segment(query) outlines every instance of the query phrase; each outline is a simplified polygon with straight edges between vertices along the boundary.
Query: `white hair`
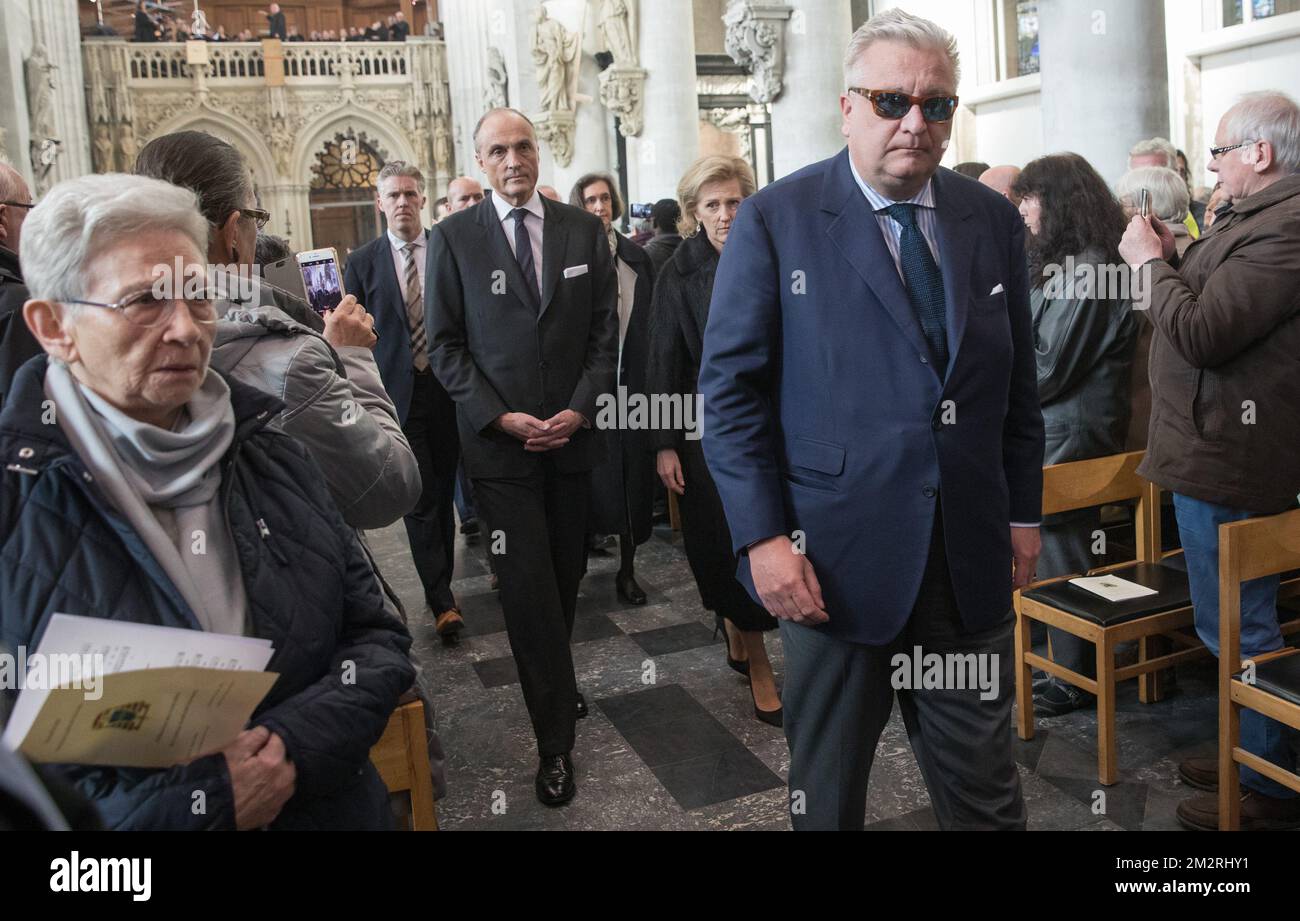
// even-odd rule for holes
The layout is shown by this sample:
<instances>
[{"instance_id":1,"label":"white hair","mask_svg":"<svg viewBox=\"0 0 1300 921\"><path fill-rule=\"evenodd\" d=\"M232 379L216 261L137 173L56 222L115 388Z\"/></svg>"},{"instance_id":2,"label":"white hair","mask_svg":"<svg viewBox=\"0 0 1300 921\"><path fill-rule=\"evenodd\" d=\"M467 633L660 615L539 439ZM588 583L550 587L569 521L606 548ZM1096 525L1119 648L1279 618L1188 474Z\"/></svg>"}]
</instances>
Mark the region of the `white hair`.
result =
<instances>
[{"instance_id":1,"label":"white hair","mask_svg":"<svg viewBox=\"0 0 1300 921\"><path fill-rule=\"evenodd\" d=\"M1134 157L1158 154L1164 155L1166 159L1166 168L1177 169L1177 151L1173 144L1166 138L1156 137L1138 142L1129 152L1130 161Z\"/></svg>"},{"instance_id":2,"label":"white hair","mask_svg":"<svg viewBox=\"0 0 1300 921\"><path fill-rule=\"evenodd\" d=\"M872 43L879 41L893 41L909 45L915 48L934 48L940 50L946 55L954 74L955 85L960 83L961 71L957 44L952 34L932 21L915 16L895 7L874 15L855 31L850 40L845 53L843 67L846 88L851 84L853 71L859 60Z\"/></svg>"},{"instance_id":3,"label":"white hair","mask_svg":"<svg viewBox=\"0 0 1300 921\"><path fill-rule=\"evenodd\" d=\"M1224 125L1227 142L1231 144L1248 140L1260 140L1269 142L1273 149L1274 159L1285 174L1300 173L1300 108L1290 96L1278 91L1263 91L1244 95L1224 116Z\"/></svg>"},{"instance_id":4,"label":"white hair","mask_svg":"<svg viewBox=\"0 0 1300 921\"><path fill-rule=\"evenodd\" d=\"M1186 184L1178 173L1167 167L1141 167L1129 171L1122 176L1116 186L1116 196L1136 207L1140 199L1140 190L1144 188L1149 191L1151 212L1163 222L1182 222L1186 218L1190 200L1190 195Z\"/></svg>"},{"instance_id":5,"label":"white hair","mask_svg":"<svg viewBox=\"0 0 1300 921\"><path fill-rule=\"evenodd\" d=\"M25 284L34 299L64 301L84 297L90 281L85 276L86 267L99 254L136 234L157 231L176 231L190 238L201 255L207 254L209 226L199 210L198 198L192 191L155 179L134 175L109 173L89 175L61 182L47 192L25 220L20 247L20 260Z\"/></svg>"}]
</instances>

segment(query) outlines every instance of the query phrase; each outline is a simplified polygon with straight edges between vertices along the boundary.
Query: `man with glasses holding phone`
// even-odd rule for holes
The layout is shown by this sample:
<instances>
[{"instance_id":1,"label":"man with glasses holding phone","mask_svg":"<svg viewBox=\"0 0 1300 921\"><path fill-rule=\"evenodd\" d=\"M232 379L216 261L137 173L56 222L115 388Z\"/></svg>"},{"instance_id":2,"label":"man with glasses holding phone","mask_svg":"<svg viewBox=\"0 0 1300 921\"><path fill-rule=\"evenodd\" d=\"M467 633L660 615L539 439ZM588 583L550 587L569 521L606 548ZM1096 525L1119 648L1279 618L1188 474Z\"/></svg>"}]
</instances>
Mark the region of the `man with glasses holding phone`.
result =
<instances>
[{"instance_id":1,"label":"man with glasses holding phone","mask_svg":"<svg viewBox=\"0 0 1300 921\"><path fill-rule=\"evenodd\" d=\"M1010 202L991 189L939 167L950 136L960 69L954 39L936 24L890 8L857 30L845 56L846 91L839 97L847 150L770 185L742 204L718 268L699 381L704 395L704 447L741 561L737 576L780 622L786 669L784 703L792 819L795 829L863 828L869 770L896 695L941 828L1024 828L1027 819L1012 747L1012 588L1030 581L1038 557L1044 439L1030 322L1023 224ZM935 655L949 662L983 663L986 681L949 671L938 681L913 679Z\"/></svg>"},{"instance_id":2,"label":"man with glasses holding phone","mask_svg":"<svg viewBox=\"0 0 1300 921\"><path fill-rule=\"evenodd\" d=\"M33 204L28 187L22 176L7 164L0 163L0 409L4 404L11 382L21 364L43 351L22 320L21 309L29 295L22 277L18 254L22 225Z\"/></svg>"},{"instance_id":3,"label":"man with glasses holding phone","mask_svg":"<svg viewBox=\"0 0 1300 921\"><path fill-rule=\"evenodd\" d=\"M1129 266L1150 273L1141 288L1149 291L1149 316L1156 329L1149 358L1152 404L1147 452L1138 472L1172 493L1188 571L1198 637L1217 655L1219 635L1218 528L1222 524L1294 508L1300 488L1300 457L1296 441L1300 426L1300 308L1293 277L1300 262L1300 105L1280 91L1247 94L1221 118L1207 168L1216 173L1232 205L1218 214L1211 229L1177 258L1171 233L1160 221L1134 216L1119 248ZM1273 830L1300 827L1300 796L1250 768L1240 769L1242 829ZM1277 608L1278 576L1244 583L1241 595L1241 650L1244 659L1283 648ZM1298 733L1252 710L1241 711L1241 747L1289 771L1296 771L1300 749ZM1218 758L1189 758L1180 764L1180 776L1190 786L1207 792L1180 803L1176 815L1186 828L1218 829Z\"/></svg>"}]
</instances>

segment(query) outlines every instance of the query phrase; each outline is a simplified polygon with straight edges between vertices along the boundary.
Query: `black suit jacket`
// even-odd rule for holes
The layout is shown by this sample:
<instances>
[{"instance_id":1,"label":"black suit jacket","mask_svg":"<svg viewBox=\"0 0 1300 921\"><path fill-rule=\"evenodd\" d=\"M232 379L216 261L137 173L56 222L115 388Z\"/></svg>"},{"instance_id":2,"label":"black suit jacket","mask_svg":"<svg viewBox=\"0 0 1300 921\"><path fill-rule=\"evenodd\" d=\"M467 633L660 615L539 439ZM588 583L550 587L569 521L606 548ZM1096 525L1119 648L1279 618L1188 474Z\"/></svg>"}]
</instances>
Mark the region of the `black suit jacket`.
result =
<instances>
[{"instance_id":1,"label":"black suit jacket","mask_svg":"<svg viewBox=\"0 0 1300 921\"><path fill-rule=\"evenodd\" d=\"M352 252L348 257L344 277L345 292L354 296L375 317L375 329L378 336L373 352L384 386L396 406L401 424L406 424L413 389L414 369L410 339L411 335L400 283L393 260L389 237L386 231L378 238ZM426 270L426 303L429 277ZM426 229L425 236L427 243L430 234Z\"/></svg>"},{"instance_id":2,"label":"black suit jacket","mask_svg":"<svg viewBox=\"0 0 1300 921\"><path fill-rule=\"evenodd\" d=\"M521 442L491 425L504 412L525 412L544 420L567 408L581 413L593 426L597 420L597 397L614 392L618 346L617 280L601 220L583 210L542 198L544 211L541 309L535 307L489 194L482 203L448 217L431 229L424 295L431 367L457 405L461 446L467 471L473 477L521 477L537 472L543 455L525 451ZM601 459L601 448L588 429L579 429L565 447L547 453L562 473L589 470Z\"/></svg>"}]
</instances>

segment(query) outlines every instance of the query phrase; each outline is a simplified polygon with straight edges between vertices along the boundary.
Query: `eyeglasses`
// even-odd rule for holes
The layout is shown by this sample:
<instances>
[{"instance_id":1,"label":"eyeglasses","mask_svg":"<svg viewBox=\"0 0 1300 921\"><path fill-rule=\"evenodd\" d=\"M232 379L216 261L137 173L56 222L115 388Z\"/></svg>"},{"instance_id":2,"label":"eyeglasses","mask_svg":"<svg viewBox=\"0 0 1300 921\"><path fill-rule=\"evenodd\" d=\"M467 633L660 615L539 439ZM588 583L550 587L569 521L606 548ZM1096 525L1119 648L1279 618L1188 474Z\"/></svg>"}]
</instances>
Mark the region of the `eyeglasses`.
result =
<instances>
[{"instance_id":1,"label":"eyeglasses","mask_svg":"<svg viewBox=\"0 0 1300 921\"><path fill-rule=\"evenodd\" d=\"M923 97L913 96L899 92L873 90L857 87L850 87L848 91L859 94L870 101L876 114L885 119L898 120L904 118L910 111L913 106L920 106L924 121L932 123L942 123L951 120L958 104L958 96L942 95Z\"/></svg>"},{"instance_id":2,"label":"eyeglasses","mask_svg":"<svg viewBox=\"0 0 1300 921\"><path fill-rule=\"evenodd\" d=\"M1237 144L1219 147L1214 147L1210 148L1210 157L1212 161L1217 161L1224 154L1233 150L1253 144L1258 142L1255 140L1247 140Z\"/></svg>"},{"instance_id":3,"label":"eyeglasses","mask_svg":"<svg viewBox=\"0 0 1300 921\"><path fill-rule=\"evenodd\" d=\"M177 304L183 300L187 306L191 319L196 323L203 325L215 324L218 318L218 304L223 298L221 292L214 288L209 288L192 297L168 299L156 296L153 291L141 291L114 303L106 303L83 300L68 300L63 302L119 311L130 324L146 328L154 327L166 323L173 315Z\"/></svg>"},{"instance_id":4,"label":"eyeglasses","mask_svg":"<svg viewBox=\"0 0 1300 921\"><path fill-rule=\"evenodd\" d=\"M0 206L9 206L30 209L35 207L35 202L0 201Z\"/></svg>"},{"instance_id":5,"label":"eyeglasses","mask_svg":"<svg viewBox=\"0 0 1300 921\"><path fill-rule=\"evenodd\" d=\"M270 212L259 208L239 208L240 214L254 220L259 231L263 229L271 219L272 216Z\"/></svg>"}]
</instances>

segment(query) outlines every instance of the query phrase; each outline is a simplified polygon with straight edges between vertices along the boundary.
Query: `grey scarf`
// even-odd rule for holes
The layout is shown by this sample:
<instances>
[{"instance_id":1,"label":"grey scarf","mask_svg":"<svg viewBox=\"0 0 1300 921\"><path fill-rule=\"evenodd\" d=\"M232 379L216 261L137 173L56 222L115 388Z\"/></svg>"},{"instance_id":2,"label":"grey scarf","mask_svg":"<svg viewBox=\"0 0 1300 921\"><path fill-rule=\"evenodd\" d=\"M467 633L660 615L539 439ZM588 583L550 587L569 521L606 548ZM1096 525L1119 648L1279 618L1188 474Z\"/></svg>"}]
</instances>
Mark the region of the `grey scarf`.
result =
<instances>
[{"instance_id":1,"label":"grey scarf","mask_svg":"<svg viewBox=\"0 0 1300 921\"><path fill-rule=\"evenodd\" d=\"M171 431L134 420L77 381L64 362L50 359L44 388L56 405L58 423L106 497L131 524L207 631L244 634L247 601L237 554L220 502L221 460L233 441L235 421L227 384L220 376L210 371Z\"/></svg>"}]
</instances>

